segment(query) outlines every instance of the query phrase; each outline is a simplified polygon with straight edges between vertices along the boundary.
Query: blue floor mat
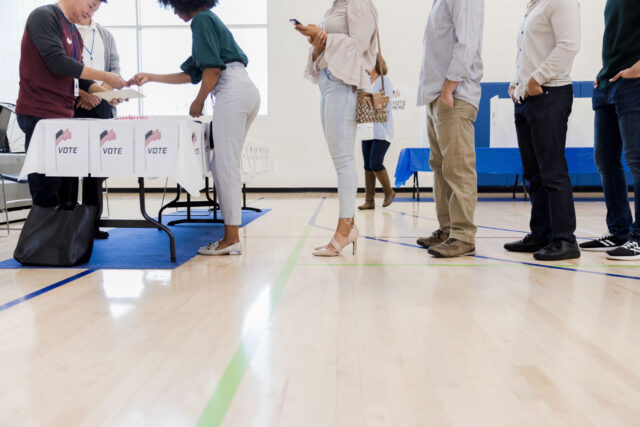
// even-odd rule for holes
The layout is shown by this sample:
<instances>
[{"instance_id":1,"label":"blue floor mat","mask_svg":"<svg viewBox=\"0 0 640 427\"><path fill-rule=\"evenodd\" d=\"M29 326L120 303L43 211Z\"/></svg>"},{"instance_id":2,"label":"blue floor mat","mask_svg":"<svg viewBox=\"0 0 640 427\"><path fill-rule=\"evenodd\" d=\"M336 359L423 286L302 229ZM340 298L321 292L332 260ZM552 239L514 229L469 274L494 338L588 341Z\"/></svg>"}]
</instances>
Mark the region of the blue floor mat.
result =
<instances>
[{"instance_id":1,"label":"blue floor mat","mask_svg":"<svg viewBox=\"0 0 640 427\"><path fill-rule=\"evenodd\" d=\"M89 262L72 268L97 269L172 269L181 265L195 256L199 248L213 241L219 240L224 235L224 228L222 224L181 224L169 227L175 236L177 263L171 263L170 259L169 238L165 232L154 229L131 229L119 228L108 231L110 235L107 240L95 240L92 256ZM266 209L261 212L243 211L242 220L243 227L270 211ZM27 267L23 266L13 259L0 262L0 269L44 268L42 267ZM163 214L163 223L186 217L183 212ZM192 210L192 218L206 219L213 217L205 210Z\"/></svg>"}]
</instances>

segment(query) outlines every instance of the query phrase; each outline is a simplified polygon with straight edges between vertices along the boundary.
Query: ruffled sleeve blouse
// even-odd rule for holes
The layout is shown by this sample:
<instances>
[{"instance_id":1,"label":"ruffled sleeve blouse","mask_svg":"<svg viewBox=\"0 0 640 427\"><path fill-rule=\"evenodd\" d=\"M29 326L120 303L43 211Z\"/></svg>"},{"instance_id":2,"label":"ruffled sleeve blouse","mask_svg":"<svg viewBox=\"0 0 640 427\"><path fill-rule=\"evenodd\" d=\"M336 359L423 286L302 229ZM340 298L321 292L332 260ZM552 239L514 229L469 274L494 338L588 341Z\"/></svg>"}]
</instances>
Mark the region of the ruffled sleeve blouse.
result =
<instances>
[{"instance_id":1,"label":"ruffled sleeve blouse","mask_svg":"<svg viewBox=\"0 0 640 427\"><path fill-rule=\"evenodd\" d=\"M321 27L328 35L325 50L313 62L313 48L311 48L305 74L306 78L317 84L318 71L327 68L333 75L347 84L355 86L359 89L369 90L371 84L368 72L375 67L377 52L376 34L378 17L376 9L371 0L334 0L332 7L326 12Z\"/></svg>"}]
</instances>

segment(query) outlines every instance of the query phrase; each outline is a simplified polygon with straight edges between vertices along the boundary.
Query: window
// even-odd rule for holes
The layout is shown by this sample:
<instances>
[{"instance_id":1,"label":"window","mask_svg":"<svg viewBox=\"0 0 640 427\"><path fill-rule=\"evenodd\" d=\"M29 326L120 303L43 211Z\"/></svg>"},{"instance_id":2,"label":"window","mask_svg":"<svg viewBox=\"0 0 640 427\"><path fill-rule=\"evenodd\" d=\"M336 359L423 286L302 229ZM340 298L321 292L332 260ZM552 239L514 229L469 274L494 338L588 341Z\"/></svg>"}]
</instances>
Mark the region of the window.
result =
<instances>
[{"instance_id":1,"label":"window","mask_svg":"<svg viewBox=\"0 0 640 427\"><path fill-rule=\"evenodd\" d=\"M95 17L96 21L109 29L114 36L120 56L121 72L125 80L138 72L167 73L180 72L179 66L191 55L191 34L189 26L172 13L172 9L163 9L156 0L111 0L106 4L102 5ZM267 0L221 0L213 10L225 23L230 29L239 45L249 58L248 72L260 91L262 101L260 114L267 114L268 102L267 11ZM189 108L199 89L199 85L167 85L151 83L141 88L146 98L125 103L118 107L119 115L137 115L158 116L187 115ZM205 103L205 114L211 114L211 104Z\"/></svg>"}]
</instances>

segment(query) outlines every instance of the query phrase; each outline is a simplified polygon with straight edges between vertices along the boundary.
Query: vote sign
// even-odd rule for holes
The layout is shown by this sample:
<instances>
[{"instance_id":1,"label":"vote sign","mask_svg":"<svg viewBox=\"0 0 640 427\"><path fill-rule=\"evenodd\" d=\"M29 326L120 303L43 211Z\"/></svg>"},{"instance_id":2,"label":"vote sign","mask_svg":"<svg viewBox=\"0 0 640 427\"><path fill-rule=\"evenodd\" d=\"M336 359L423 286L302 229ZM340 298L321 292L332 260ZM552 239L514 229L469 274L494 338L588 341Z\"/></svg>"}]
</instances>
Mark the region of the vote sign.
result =
<instances>
[{"instance_id":1,"label":"vote sign","mask_svg":"<svg viewBox=\"0 0 640 427\"><path fill-rule=\"evenodd\" d=\"M178 155L179 133L179 122L174 122L155 120L134 121L135 145L135 171L137 176L149 177L170 176L174 174L176 166L176 159Z\"/></svg>"},{"instance_id":2,"label":"vote sign","mask_svg":"<svg viewBox=\"0 0 640 427\"><path fill-rule=\"evenodd\" d=\"M134 175L134 127L133 122L129 121L109 120L101 120L99 121L91 121L89 126L90 142L90 168L92 176L101 177L126 177Z\"/></svg>"},{"instance_id":3,"label":"vote sign","mask_svg":"<svg viewBox=\"0 0 640 427\"><path fill-rule=\"evenodd\" d=\"M89 173L88 129L88 123L79 121L75 122L67 120L51 120L44 123L45 155L45 172L47 176L85 176Z\"/></svg>"},{"instance_id":4,"label":"vote sign","mask_svg":"<svg viewBox=\"0 0 640 427\"><path fill-rule=\"evenodd\" d=\"M186 144L188 140L192 142L190 148L194 152L201 175L204 177L206 173L206 169L204 168L205 158L204 160L205 155L203 143L204 137L204 127L202 123L191 121L182 121L180 124L180 134L181 136L180 141Z\"/></svg>"}]
</instances>

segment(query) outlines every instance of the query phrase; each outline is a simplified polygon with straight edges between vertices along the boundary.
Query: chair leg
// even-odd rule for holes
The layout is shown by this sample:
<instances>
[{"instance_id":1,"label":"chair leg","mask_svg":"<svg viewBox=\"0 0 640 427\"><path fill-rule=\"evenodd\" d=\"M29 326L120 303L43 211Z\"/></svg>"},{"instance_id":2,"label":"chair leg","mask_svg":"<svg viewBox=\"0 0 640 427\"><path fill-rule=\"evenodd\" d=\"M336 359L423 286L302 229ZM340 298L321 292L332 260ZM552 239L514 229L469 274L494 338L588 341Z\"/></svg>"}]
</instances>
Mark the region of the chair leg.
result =
<instances>
[{"instance_id":1,"label":"chair leg","mask_svg":"<svg viewBox=\"0 0 640 427\"><path fill-rule=\"evenodd\" d=\"M6 194L5 180L3 176L2 178L2 185L3 201L3 205L5 216L7 232L7 238L10 234L10 226L8 214L8 210Z\"/></svg>"}]
</instances>

